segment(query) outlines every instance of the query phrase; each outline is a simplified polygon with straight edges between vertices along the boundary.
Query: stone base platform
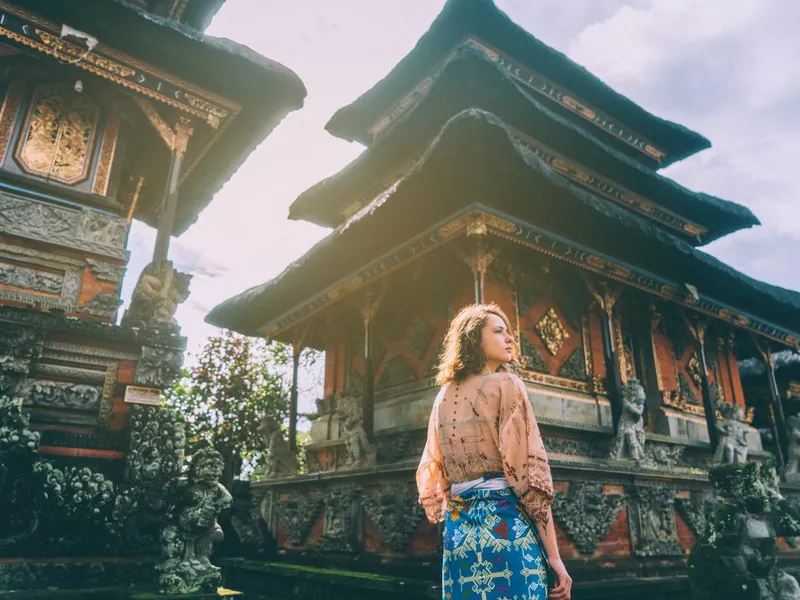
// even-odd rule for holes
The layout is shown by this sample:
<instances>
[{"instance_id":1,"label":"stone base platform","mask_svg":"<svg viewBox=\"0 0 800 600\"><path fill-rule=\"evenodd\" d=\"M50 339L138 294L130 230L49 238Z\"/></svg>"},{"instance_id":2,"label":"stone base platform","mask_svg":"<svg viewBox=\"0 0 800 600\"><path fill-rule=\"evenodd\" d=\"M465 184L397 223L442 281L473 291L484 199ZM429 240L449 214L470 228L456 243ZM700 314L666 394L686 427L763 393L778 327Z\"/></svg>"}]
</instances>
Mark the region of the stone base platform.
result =
<instances>
[{"instance_id":1,"label":"stone base platform","mask_svg":"<svg viewBox=\"0 0 800 600\"><path fill-rule=\"evenodd\" d=\"M436 600L441 599L441 589L438 581L381 575L344 569L330 569L294 564L228 558L217 561L225 571L225 584L243 590L248 600L294 600L298 598L312 598L319 600ZM650 600L684 600L689 597L688 579L682 575L666 575L607 581L581 581L581 568L576 566L568 566L576 580L572 596L574 600L639 600L644 597ZM668 567L666 571L678 572Z\"/></svg>"}]
</instances>

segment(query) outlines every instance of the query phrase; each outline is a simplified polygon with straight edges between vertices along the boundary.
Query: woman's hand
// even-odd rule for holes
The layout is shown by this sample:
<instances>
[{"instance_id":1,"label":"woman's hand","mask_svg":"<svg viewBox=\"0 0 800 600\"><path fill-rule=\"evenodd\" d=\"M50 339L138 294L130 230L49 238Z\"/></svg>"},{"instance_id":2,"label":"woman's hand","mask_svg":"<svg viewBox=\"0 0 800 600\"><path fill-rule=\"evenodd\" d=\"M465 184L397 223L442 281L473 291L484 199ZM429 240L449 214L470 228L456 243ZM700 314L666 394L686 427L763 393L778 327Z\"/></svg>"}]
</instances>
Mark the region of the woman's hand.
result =
<instances>
[{"instance_id":1,"label":"woman's hand","mask_svg":"<svg viewBox=\"0 0 800 600\"><path fill-rule=\"evenodd\" d=\"M562 560L559 558L550 561L550 565L555 577L553 584L553 588L548 595L549 600L570 600L571 596L572 579L567 572L566 568Z\"/></svg>"}]
</instances>

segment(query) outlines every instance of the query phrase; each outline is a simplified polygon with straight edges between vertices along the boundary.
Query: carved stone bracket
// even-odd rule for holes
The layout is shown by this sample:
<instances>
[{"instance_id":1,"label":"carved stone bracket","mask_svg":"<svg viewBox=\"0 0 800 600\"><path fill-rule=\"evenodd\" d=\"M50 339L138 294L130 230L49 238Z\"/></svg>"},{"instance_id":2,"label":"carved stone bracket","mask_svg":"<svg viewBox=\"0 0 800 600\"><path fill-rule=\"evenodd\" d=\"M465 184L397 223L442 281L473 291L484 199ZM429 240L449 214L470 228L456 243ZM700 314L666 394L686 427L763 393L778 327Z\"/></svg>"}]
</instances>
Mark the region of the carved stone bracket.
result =
<instances>
[{"instance_id":1,"label":"carved stone bracket","mask_svg":"<svg viewBox=\"0 0 800 600\"><path fill-rule=\"evenodd\" d=\"M617 495L604 495L602 483L574 481L569 484L568 493L556 492L556 498L552 508L554 518L562 527L581 553L591 555L608 533L610 527L616 519L624 504L624 497Z\"/></svg>"}]
</instances>

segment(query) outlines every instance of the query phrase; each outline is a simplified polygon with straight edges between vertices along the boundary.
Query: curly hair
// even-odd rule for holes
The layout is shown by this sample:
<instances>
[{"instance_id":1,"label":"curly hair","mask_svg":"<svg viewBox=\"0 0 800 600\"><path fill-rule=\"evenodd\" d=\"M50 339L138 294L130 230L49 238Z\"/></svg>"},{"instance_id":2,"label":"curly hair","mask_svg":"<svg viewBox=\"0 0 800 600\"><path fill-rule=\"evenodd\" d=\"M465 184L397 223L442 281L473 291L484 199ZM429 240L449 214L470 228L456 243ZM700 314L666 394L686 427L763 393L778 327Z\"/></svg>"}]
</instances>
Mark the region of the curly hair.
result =
<instances>
[{"instance_id":1,"label":"curly hair","mask_svg":"<svg viewBox=\"0 0 800 600\"><path fill-rule=\"evenodd\" d=\"M452 321L445 337L437 371L436 382L439 386L454 381L460 381L472 374L480 373L488 361L482 346L482 332L491 314L499 317L505 322L507 329L511 331L509 320L503 311L495 303L490 304L472 305L464 307L455 317Z\"/></svg>"}]
</instances>

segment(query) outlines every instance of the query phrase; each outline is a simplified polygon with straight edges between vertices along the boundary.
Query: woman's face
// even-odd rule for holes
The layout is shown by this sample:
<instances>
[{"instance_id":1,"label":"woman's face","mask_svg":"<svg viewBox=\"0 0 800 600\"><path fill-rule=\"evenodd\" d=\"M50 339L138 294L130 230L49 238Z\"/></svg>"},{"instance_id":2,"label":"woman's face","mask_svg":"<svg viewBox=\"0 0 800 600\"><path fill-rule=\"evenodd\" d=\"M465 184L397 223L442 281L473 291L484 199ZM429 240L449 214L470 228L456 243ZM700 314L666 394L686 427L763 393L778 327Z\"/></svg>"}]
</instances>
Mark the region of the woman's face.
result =
<instances>
[{"instance_id":1,"label":"woman's face","mask_svg":"<svg viewBox=\"0 0 800 600\"><path fill-rule=\"evenodd\" d=\"M495 367L512 361L514 356L514 345L515 341L508 329L504 320L500 317L491 313L482 331L482 348L487 358L487 362Z\"/></svg>"}]
</instances>

